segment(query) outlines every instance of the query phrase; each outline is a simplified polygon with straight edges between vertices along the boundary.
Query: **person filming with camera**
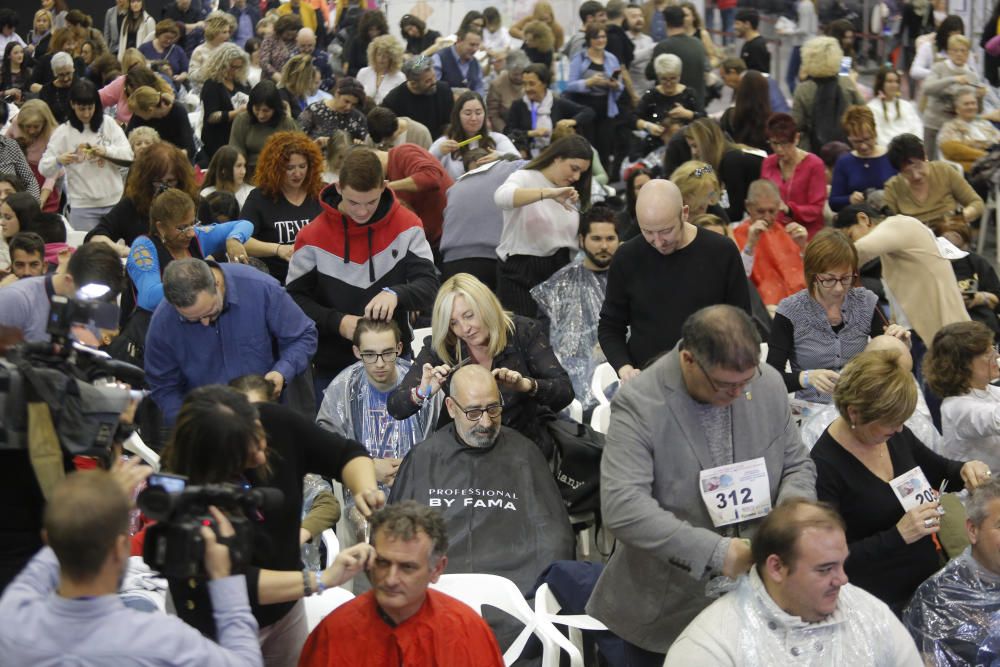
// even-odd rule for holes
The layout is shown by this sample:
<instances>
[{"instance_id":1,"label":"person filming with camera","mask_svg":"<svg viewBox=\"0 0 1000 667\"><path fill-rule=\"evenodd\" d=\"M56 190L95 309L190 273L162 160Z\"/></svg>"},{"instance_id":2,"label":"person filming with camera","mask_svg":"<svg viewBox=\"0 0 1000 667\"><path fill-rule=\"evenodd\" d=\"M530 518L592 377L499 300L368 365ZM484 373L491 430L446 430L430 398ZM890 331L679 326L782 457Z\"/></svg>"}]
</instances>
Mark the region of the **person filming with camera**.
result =
<instances>
[{"instance_id":1,"label":"person filming with camera","mask_svg":"<svg viewBox=\"0 0 1000 667\"><path fill-rule=\"evenodd\" d=\"M0 652L6 665L70 664L112 665L141 659L143 664L170 666L260 666L263 662L257 639L258 625L250 610L243 574L232 573L229 548L223 542L234 533L229 521L216 507L209 508L220 535L204 525L199 529L205 546L203 560L218 631L216 643L175 617L131 609L116 595L129 561L128 517L131 491L151 470L131 462L117 465L111 472L96 470L72 473L56 488L45 509L43 534L47 546L38 552L0 598Z\"/></svg>"}]
</instances>

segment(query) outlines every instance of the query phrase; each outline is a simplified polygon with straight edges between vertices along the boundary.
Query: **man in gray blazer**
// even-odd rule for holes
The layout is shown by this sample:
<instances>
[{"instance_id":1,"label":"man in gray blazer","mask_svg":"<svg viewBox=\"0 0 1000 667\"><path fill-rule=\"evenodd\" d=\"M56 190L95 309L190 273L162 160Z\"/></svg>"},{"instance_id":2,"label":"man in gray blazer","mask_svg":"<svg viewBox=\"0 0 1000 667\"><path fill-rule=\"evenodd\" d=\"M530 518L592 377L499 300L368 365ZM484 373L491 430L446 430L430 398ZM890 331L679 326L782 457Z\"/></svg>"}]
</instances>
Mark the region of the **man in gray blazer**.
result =
<instances>
[{"instance_id":1,"label":"man in gray blazer","mask_svg":"<svg viewBox=\"0 0 1000 667\"><path fill-rule=\"evenodd\" d=\"M749 542L760 519L781 500L792 497L815 499L815 468L792 420L785 385L776 370L759 362L760 339L750 318L742 310L724 304L697 310L683 325L681 342L620 390L614 400L601 469L602 518L619 542L587 605L587 611L627 642L627 665L661 665L672 642L696 615L712 601L705 593L748 571L752 561Z\"/></svg>"}]
</instances>

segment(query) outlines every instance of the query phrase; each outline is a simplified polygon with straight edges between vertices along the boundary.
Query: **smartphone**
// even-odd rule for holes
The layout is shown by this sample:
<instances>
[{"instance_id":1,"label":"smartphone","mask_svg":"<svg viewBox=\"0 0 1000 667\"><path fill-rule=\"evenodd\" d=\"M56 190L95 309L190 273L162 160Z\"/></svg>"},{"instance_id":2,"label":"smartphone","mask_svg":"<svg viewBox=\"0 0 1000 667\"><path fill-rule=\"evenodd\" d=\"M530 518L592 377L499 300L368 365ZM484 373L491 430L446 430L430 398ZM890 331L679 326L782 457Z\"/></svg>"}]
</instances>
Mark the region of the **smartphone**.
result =
<instances>
[{"instance_id":1,"label":"smartphone","mask_svg":"<svg viewBox=\"0 0 1000 667\"><path fill-rule=\"evenodd\" d=\"M614 80L618 80L621 76L621 69L617 69L613 71L612 76L611 78Z\"/></svg>"},{"instance_id":2,"label":"smartphone","mask_svg":"<svg viewBox=\"0 0 1000 667\"><path fill-rule=\"evenodd\" d=\"M184 476L165 473L154 473L149 476L148 481L148 486L159 486L169 493L174 494L180 493L185 489L188 479Z\"/></svg>"},{"instance_id":3,"label":"smartphone","mask_svg":"<svg viewBox=\"0 0 1000 667\"><path fill-rule=\"evenodd\" d=\"M841 58L841 62L840 69L838 74L841 76L848 76L850 73L853 61L853 58L849 56L845 56Z\"/></svg>"}]
</instances>

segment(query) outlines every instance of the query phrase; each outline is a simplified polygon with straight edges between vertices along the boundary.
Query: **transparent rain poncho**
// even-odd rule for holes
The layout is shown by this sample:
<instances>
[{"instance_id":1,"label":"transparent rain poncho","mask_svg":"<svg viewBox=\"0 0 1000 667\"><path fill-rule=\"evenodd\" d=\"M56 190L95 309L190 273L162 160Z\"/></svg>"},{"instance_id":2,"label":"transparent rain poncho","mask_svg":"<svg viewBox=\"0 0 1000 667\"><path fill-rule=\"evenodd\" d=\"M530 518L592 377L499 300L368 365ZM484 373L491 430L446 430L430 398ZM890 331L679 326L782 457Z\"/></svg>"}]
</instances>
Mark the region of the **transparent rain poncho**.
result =
<instances>
[{"instance_id":1,"label":"transparent rain poncho","mask_svg":"<svg viewBox=\"0 0 1000 667\"><path fill-rule=\"evenodd\" d=\"M1000 576L984 570L972 557L970 549L966 549L960 556L952 560L940 571L919 587L903 615L903 622L914 638L926 665L942 666L963 665L990 666L1000 664Z\"/></svg>"},{"instance_id":2,"label":"transparent rain poncho","mask_svg":"<svg viewBox=\"0 0 1000 667\"><path fill-rule=\"evenodd\" d=\"M560 270L546 281L531 289L531 295L550 321L549 336L552 347L559 361L570 377L576 397L586 411L598 403L591 390L591 381L596 367L604 361L603 355L597 352L598 335L597 330L601 308L605 297L606 283L600 280L595 272L583 266L582 257L577 257L574 262Z\"/></svg>"},{"instance_id":3,"label":"transparent rain poncho","mask_svg":"<svg viewBox=\"0 0 1000 667\"><path fill-rule=\"evenodd\" d=\"M840 589L837 609L831 616L817 623L808 623L783 611L770 597L756 571L752 569L748 575L741 577L736 588L706 610L689 625L671 648L665 665L669 667L709 664L725 664L758 667L794 666L823 667L892 667L909 663L899 661L908 655L915 656L910 638L886 606L859 588L847 584Z\"/></svg>"}]
</instances>

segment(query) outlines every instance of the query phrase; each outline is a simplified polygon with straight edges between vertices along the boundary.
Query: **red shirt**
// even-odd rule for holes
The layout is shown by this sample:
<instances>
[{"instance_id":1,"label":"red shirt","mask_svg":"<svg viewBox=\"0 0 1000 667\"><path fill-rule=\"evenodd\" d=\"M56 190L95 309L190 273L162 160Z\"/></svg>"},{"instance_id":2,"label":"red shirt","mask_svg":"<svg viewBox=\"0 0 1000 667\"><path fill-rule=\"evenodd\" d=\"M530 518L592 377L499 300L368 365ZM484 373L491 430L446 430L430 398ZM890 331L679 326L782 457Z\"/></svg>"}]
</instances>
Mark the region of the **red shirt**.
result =
<instances>
[{"instance_id":1,"label":"red shirt","mask_svg":"<svg viewBox=\"0 0 1000 667\"><path fill-rule=\"evenodd\" d=\"M417 192L394 191L397 198L415 213L422 221L427 239L432 248L437 248L442 234L444 209L447 204L446 191L455 183L437 158L422 147L412 144L403 144L388 150L389 155L386 179L390 181L400 180L411 177L419 188Z\"/></svg>"},{"instance_id":2,"label":"red shirt","mask_svg":"<svg viewBox=\"0 0 1000 667\"><path fill-rule=\"evenodd\" d=\"M778 186L782 199L787 205L791 213L790 218L806 227L810 239L824 227L823 211L827 198L827 189L825 168L821 159L810 152L794 169L791 179L783 181L777 154L765 158L761 167L761 178L769 180Z\"/></svg>"},{"instance_id":3,"label":"red shirt","mask_svg":"<svg viewBox=\"0 0 1000 667\"><path fill-rule=\"evenodd\" d=\"M482 618L466 604L437 591L427 589L427 599L416 614L394 628L388 624L377 608L372 590L333 610L310 634L300 655L299 667L365 666L372 667L504 667L503 659L492 631Z\"/></svg>"},{"instance_id":4,"label":"red shirt","mask_svg":"<svg viewBox=\"0 0 1000 667\"><path fill-rule=\"evenodd\" d=\"M785 229L781 221L776 221L769 229L760 235L754 251L754 262L751 279L756 286L765 305L776 305L783 299L805 288L804 270L801 250ZM734 237L741 250L746 246L751 220L746 220L734 229Z\"/></svg>"}]
</instances>

